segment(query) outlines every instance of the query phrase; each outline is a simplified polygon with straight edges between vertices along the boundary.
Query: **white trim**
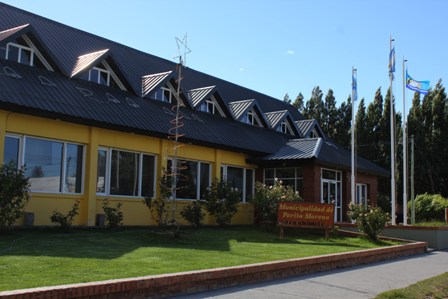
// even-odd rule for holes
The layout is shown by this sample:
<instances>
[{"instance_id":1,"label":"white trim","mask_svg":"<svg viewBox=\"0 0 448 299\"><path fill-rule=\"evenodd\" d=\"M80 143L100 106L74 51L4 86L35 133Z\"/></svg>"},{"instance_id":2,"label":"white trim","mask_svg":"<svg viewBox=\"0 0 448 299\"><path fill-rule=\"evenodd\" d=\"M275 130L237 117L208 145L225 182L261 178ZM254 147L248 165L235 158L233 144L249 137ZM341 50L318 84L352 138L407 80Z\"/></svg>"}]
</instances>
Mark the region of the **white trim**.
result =
<instances>
[{"instance_id":1,"label":"white trim","mask_svg":"<svg viewBox=\"0 0 448 299\"><path fill-rule=\"evenodd\" d=\"M32 48L25 46L12 42L8 42L6 48L6 54L5 58L6 60L10 60L9 57L10 46L14 47L19 49L18 54L18 61L14 61L20 63L21 59L22 52L23 50L30 51L31 53L30 62L29 66L34 66L34 54L36 52Z\"/></svg>"},{"instance_id":2,"label":"white trim","mask_svg":"<svg viewBox=\"0 0 448 299\"><path fill-rule=\"evenodd\" d=\"M107 62L105 59L102 63L103 65L109 73L110 75L121 90L126 91L128 91L127 90L124 85L117 76L113 70Z\"/></svg>"},{"instance_id":3,"label":"white trim","mask_svg":"<svg viewBox=\"0 0 448 299\"><path fill-rule=\"evenodd\" d=\"M32 48L39 59L46 68L47 70L54 71L54 70L47 61L39 50L34 44L28 37L26 34L22 36L22 37L28 45Z\"/></svg>"}]
</instances>

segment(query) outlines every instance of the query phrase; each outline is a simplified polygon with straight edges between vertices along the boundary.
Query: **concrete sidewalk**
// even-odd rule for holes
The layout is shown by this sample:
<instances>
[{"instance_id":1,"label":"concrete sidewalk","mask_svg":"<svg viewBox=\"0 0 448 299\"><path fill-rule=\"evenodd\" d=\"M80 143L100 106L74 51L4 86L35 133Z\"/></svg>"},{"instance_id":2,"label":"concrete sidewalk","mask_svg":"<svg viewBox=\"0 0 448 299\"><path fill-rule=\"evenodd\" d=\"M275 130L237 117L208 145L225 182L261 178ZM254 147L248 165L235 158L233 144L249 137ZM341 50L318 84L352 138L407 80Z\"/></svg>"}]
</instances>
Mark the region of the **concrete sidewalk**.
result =
<instances>
[{"instance_id":1,"label":"concrete sidewalk","mask_svg":"<svg viewBox=\"0 0 448 299\"><path fill-rule=\"evenodd\" d=\"M443 273L448 272L448 251L435 251L420 255L355 267L288 278L255 284L181 296L174 298L255 298L259 299L266 298L344 298L371 298L384 291L404 287L417 282Z\"/></svg>"}]
</instances>

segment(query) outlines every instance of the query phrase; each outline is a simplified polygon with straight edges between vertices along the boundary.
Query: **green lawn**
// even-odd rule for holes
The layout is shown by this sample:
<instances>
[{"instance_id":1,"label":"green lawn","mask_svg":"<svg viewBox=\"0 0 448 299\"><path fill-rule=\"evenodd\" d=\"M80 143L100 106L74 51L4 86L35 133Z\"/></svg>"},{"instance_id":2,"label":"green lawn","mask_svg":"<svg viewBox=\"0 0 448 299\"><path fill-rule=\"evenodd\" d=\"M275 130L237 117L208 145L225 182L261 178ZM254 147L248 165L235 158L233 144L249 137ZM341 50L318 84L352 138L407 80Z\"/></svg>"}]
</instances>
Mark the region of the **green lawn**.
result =
<instances>
[{"instance_id":1,"label":"green lawn","mask_svg":"<svg viewBox=\"0 0 448 299\"><path fill-rule=\"evenodd\" d=\"M280 240L277 234L263 231L253 227L233 227L225 229L207 228L187 231L177 238L155 233L150 229L125 229L113 232L102 230L77 230L71 233L62 233L56 230L11 231L0 236L0 291L34 287L140 276L254 263L260 262L359 250L393 244L389 243L374 244L362 238L336 237L326 240L322 236L298 232L292 235L290 230L284 240Z\"/></svg>"},{"instance_id":2,"label":"green lawn","mask_svg":"<svg viewBox=\"0 0 448 299\"><path fill-rule=\"evenodd\" d=\"M448 298L448 272L441 275L425 280L421 281L406 288L398 289L385 292L382 293L377 296L376 299L399 299L403 298L410 299L416 299L425 298L429 299L444 298Z\"/></svg>"}]
</instances>

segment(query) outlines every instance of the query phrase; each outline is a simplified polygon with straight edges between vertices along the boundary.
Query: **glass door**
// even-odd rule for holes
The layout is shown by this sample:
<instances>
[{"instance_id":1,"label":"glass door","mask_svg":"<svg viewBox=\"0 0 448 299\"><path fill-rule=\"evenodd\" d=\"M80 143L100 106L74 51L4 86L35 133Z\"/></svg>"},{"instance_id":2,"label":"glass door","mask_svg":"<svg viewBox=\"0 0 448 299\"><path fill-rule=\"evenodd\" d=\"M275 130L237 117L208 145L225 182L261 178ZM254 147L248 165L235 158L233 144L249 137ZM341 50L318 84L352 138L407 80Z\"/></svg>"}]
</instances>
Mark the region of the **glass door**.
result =
<instances>
[{"instance_id":1,"label":"glass door","mask_svg":"<svg viewBox=\"0 0 448 299\"><path fill-rule=\"evenodd\" d=\"M337 221L341 221L342 219L341 198L340 194L341 190L339 190L338 186L338 182L336 181L326 179L322 179L321 194L321 203L332 204L336 205L335 206L335 213L334 218L335 222Z\"/></svg>"}]
</instances>

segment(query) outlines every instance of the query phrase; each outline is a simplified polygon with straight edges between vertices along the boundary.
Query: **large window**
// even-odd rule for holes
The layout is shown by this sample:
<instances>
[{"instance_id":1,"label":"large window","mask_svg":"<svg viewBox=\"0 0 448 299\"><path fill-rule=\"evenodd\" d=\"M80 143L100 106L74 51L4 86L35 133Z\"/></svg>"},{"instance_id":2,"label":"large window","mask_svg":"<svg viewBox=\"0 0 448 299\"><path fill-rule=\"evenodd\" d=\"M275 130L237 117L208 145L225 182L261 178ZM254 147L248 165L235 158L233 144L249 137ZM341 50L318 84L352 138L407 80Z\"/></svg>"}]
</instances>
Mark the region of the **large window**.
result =
<instances>
[{"instance_id":1,"label":"large window","mask_svg":"<svg viewBox=\"0 0 448 299\"><path fill-rule=\"evenodd\" d=\"M107 195L111 195L137 197L153 197L155 194L155 156L141 153L113 149L101 148L98 151L97 174L97 193Z\"/></svg>"},{"instance_id":2,"label":"large window","mask_svg":"<svg viewBox=\"0 0 448 299\"><path fill-rule=\"evenodd\" d=\"M176 198L181 199L203 199L205 192L210 185L210 164L205 162L196 161L180 160L178 159L176 175L177 179L176 190ZM172 177L173 169L173 159L169 159L167 163L167 171L168 175Z\"/></svg>"},{"instance_id":3,"label":"large window","mask_svg":"<svg viewBox=\"0 0 448 299\"><path fill-rule=\"evenodd\" d=\"M269 168L264 170L264 183L267 185L273 186L276 178L282 181L283 185L292 187L294 191L298 191L301 196L303 193L303 168L299 167L294 168Z\"/></svg>"},{"instance_id":4,"label":"large window","mask_svg":"<svg viewBox=\"0 0 448 299\"><path fill-rule=\"evenodd\" d=\"M23 136L19 136L7 135L5 139L5 149L4 162L14 161L18 165L24 164L26 168L25 175L30 177L31 191L38 192L65 193L82 193L82 187L84 156L84 146L82 145L59 141Z\"/></svg>"},{"instance_id":5,"label":"large window","mask_svg":"<svg viewBox=\"0 0 448 299\"><path fill-rule=\"evenodd\" d=\"M360 183L356 184L356 202L357 204L361 204L367 206L368 202L367 201L368 188L367 184L358 184Z\"/></svg>"},{"instance_id":6,"label":"large window","mask_svg":"<svg viewBox=\"0 0 448 299\"><path fill-rule=\"evenodd\" d=\"M172 103L172 100L176 97L171 89L172 88L163 87L161 88L155 92L154 97L157 100L164 102Z\"/></svg>"},{"instance_id":7,"label":"large window","mask_svg":"<svg viewBox=\"0 0 448 299\"><path fill-rule=\"evenodd\" d=\"M221 166L221 178L226 181L232 188L240 193L240 200L245 203L249 198L249 197L253 195L254 191L254 170L237 167L229 166Z\"/></svg>"}]
</instances>

